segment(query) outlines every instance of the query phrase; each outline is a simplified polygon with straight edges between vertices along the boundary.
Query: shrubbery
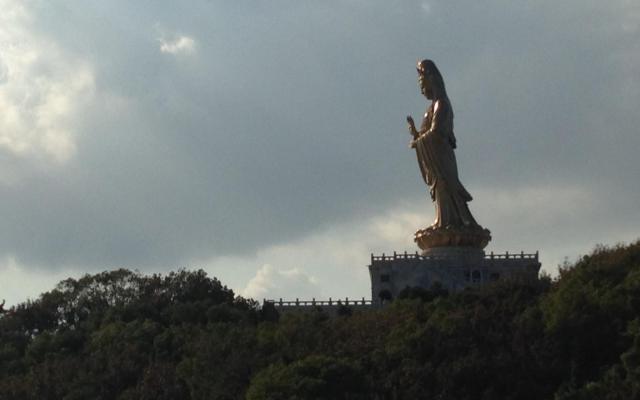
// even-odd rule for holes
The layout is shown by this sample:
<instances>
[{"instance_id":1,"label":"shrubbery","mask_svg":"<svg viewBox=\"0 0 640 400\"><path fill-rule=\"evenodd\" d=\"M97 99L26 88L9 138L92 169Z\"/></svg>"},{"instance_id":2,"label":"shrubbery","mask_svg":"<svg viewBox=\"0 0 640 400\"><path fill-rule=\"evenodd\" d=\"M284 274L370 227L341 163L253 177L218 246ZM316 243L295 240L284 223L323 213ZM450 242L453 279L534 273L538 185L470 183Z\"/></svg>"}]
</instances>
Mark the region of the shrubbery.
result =
<instances>
[{"instance_id":1,"label":"shrubbery","mask_svg":"<svg viewBox=\"0 0 640 400\"><path fill-rule=\"evenodd\" d=\"M368 312L344 312L334 318L317 311L300 315L279 315L270 306L260 309L255 301L241 298L202 271L180 271L165 275L146 276L127 270L118 270L64 281L34 301L23 303L0 316L0 399L375 399L635 399L640 398L640 241L628 246L602 247L561 270L558 279L544 278L532 284L502 282L481 289L448 294L440 288L409 290L389 307Z\"/></svg>"}]
</instances>

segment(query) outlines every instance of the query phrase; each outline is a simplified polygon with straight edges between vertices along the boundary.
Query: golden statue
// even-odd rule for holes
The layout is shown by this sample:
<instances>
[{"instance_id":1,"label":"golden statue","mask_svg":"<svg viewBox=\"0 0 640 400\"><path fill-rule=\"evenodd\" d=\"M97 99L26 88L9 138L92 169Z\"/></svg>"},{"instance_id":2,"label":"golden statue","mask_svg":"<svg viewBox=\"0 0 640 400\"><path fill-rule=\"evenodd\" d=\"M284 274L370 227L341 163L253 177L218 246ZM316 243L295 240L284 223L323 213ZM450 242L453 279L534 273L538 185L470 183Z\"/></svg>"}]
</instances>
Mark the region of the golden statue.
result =
<instances>
[{"instance_id":1,"label":"golden statue","mask_svg":"<svg viewBox=\"0 0 640 400\"><path fill-rule=\"evenodd\" d=\"M421 248L427 253L429 249L437 247L467 247L484 248L491 239L490 232L477 224L470 211L467 204L473 198L459 180L455 155L456 141L453 129L453 110L445 89L443 78L432 60L423 60L418 63L417 68L421 93L432 102L428 107L419 130L417 129L411 116L407 117L410 132L413 138L409 145L416 150L419 167L423 178L430 190L431 199L435 202L436 216L434 223L427 228L416 231L415 240Z\"/></svg>"}]
</instances>

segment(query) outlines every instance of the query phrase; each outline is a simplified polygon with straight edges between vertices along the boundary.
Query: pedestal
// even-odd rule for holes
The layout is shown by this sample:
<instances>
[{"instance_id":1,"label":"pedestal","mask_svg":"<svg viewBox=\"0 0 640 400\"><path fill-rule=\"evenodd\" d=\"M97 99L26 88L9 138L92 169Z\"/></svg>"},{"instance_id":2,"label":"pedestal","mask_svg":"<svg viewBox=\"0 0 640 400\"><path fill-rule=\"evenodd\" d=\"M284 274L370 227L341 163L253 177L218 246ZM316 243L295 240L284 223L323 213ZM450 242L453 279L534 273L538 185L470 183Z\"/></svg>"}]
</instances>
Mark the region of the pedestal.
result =
<instances>
[{"instance_id":1,"label":"pedestal","mask_svg":"<svg viewBox=\"0 0 640 400\"><path fill-rule=\"evenodd\" d=\"M419 230L415 233L414 240L418 246L425 253L434 248L463 247L468 247L476 249L484 249L492 238L489 230L485 229L478 225L470 227L448 227L444 228L440 227L437 228L431 227Z\"/></svg>"},{"instance_id":2,"label":"pedestal","mask_svg":"<svg viewBox=\"0 0 640 400\"><path fill-rule=\"evenodd\" d=\"M523 280L532 281L538 279L538 273L541 265L538 259L538 253L528 254L522 252L514 254L506 253L502 254L486 253L481 249L469 247L438 247L426 249L423 254L405 252L379 256L371 254L371 264L369 268L372 291L372 300L381 303L395 299L404 288L420 287L428 290L436 283L454 293L467 287L477 286L500 280Z\"/></svg>"}]
</instances>

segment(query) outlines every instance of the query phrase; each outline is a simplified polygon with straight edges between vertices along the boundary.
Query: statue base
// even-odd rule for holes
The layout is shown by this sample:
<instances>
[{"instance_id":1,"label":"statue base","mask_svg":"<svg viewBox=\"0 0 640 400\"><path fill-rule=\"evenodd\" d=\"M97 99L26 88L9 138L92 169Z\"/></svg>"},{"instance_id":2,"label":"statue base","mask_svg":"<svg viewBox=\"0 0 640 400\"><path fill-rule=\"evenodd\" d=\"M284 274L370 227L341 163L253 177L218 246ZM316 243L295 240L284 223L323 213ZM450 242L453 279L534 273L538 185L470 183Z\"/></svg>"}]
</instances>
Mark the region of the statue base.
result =
<instances>
[{"instance_id":1,"label":"statue base","mask_svg":"<svg viewBox=\"0 0 640 400\"><path fill-rule=\"evenodd\" d=\"M478 225L474 227L449 227L445 228L429 227L425 229L418 230L415 234L414 240L417 244L419 248L423 250L423 254L426 255L435 248L448 247L468 247L481 250L485 248L491 239L490 231Z\"/></svg>"},{"instance_id":2,"label":"statue base","mask_svg":"<svg viewBox=\"0 0 640 400\"><path fill-rule=\"evenodd\" d=\"M390 255L371 255L371 262L369 266L373 302L378 305L383 305L396 298L407 288L420 288L428 290L437 285L451 292L457 292L469 287L477 287L499 280L534 282L538 279L538 273L541 266L538 256L538 252L529 254L523 252L498 254L491 253L487 254L481 249L469 247L443 247L428 249L425 254L413 253L394 253Z\"/></svg>"}]
</instances>

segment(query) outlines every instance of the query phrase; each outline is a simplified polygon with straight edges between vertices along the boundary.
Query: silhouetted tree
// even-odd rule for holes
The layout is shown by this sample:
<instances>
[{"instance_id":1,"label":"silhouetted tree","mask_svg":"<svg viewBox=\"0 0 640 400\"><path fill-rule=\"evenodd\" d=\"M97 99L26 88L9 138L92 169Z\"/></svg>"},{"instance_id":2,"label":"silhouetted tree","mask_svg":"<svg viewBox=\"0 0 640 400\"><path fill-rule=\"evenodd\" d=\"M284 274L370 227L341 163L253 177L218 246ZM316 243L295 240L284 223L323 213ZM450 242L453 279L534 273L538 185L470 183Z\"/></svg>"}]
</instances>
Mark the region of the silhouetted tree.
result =
<instances>
[{"instance_id":1,"label":"silhouetted tree","mask_svg":"<svg viewBox=\"0 0 640 400\"><path fill-rule=\"evenodd\" d=\"M97 399L382 399L427 398L466 400L487 399L537 400L542 399L640 399L640 241L627 246L599 247L573 264L565 264L556 280L545 277L534 283L503 282L450 294L441 287L409 288L387 308L361 312L346 308L335 318L320 310L279 315L274 306L239 297L202 271L181 270L164 275L146 275L122 269L61 281L55 288L0 315L0 400Z\"/></svg>"}]
</instances>

